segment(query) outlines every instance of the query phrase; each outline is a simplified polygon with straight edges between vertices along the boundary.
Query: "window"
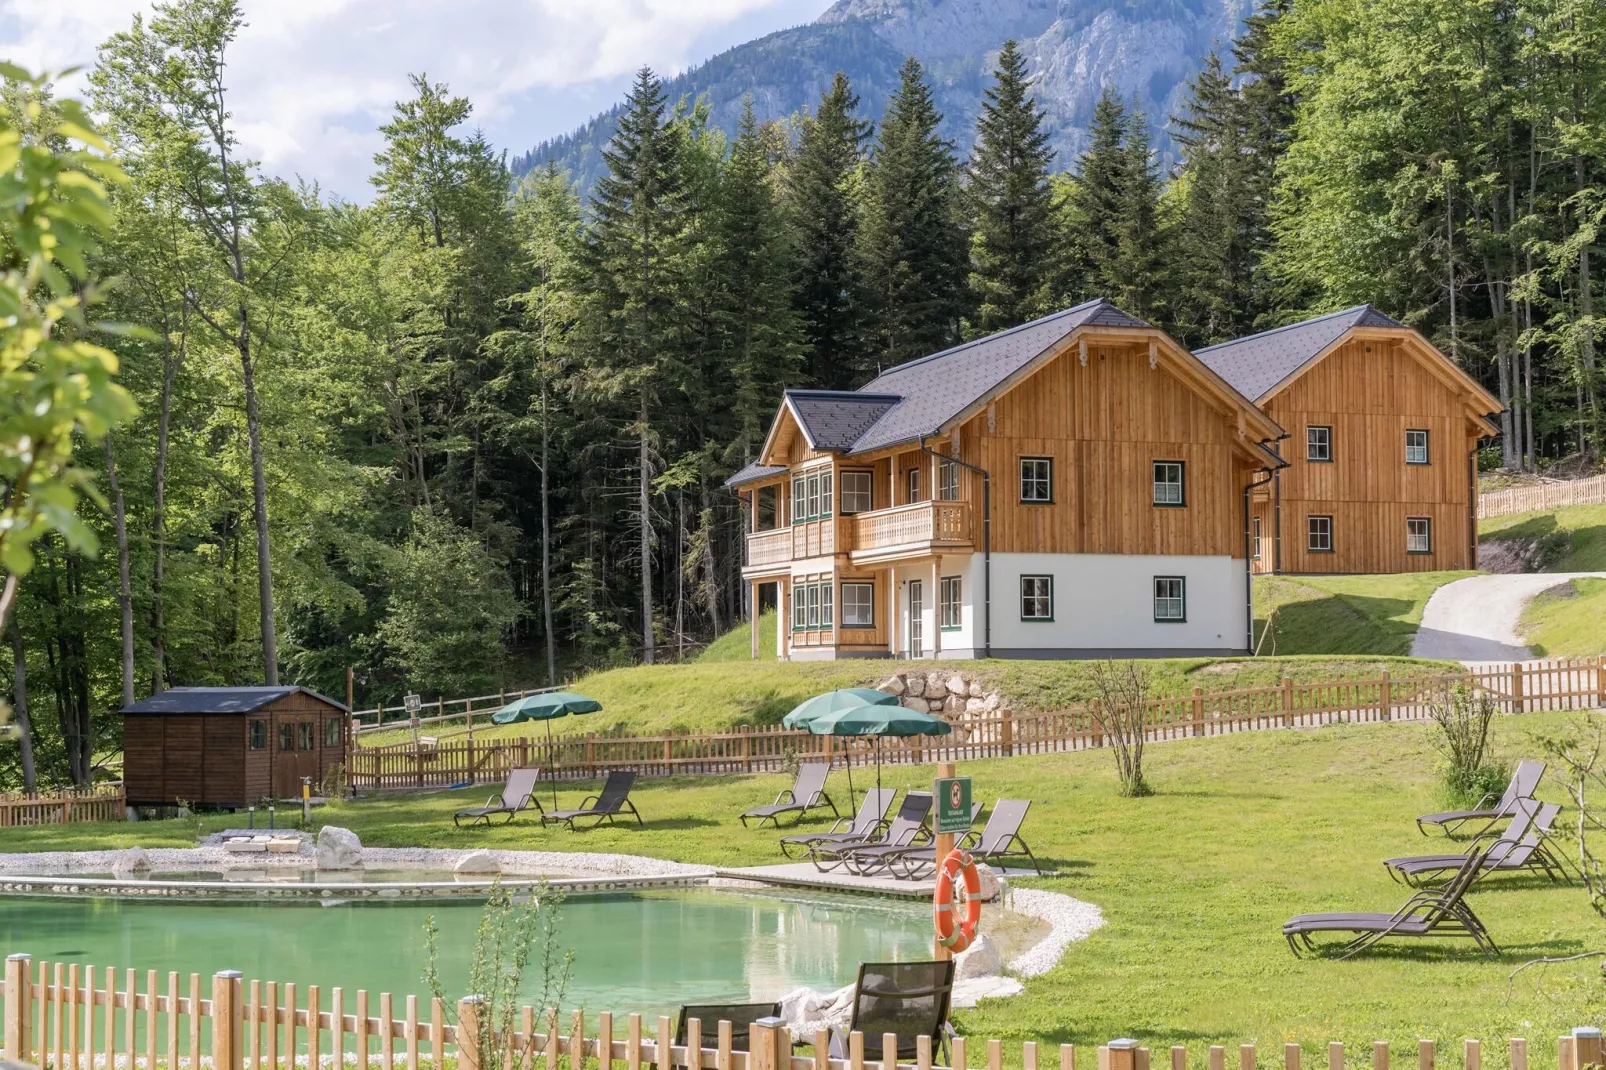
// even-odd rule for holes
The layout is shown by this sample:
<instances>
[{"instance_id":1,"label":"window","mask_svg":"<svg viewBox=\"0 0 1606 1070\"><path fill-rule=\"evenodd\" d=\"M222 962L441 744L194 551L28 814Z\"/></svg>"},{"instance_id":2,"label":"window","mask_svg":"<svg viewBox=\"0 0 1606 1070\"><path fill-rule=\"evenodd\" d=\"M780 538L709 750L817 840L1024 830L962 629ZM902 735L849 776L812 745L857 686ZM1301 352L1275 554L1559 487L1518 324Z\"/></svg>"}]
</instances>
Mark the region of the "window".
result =
<instances>
[{"instance_id":1,"label":"window","mask_svg":"<svg viewBox=\"0 0 1606 1070\"><path fill-rule=\"evenodd\" d=\"M840 514L849 515L873 510L873 473L866 471L843 471L841 474L840 501Z\"/></svg>"},{"instance_id":2,"label":"window","mask_svg":"<svg viewBox=\"0 0 1606 1070\"><path fill-rule=\"evenodd\" d=\"M793 522L797 523L832 516L832 474L829 468L799 474L793 478Z\"/></svg>"},{"instance_id":3,"label":"window","mask_svg":"<svg viewBox=\"0 0 1606 1070\"><path fill-rule=\"evenodd\" d=\"M796 585L793 589L793 602L792 625L795 631L833 628L833 583L826 582Z\"/></svg>"},{"instance_id":4,"label":"window","mask_svg":"<svg viewBox=\"0 0 1606 1070\"><path fill-rule=\"evenodd\" d=\"M1021 593L1021 620L1051 621L1053 617L1052 594L1052 576L1022 576L1020 581Z\"/></svg>"},{"instance_id":5,"label":"window","mask_svg":"<svg viewBox=\"0 0 1606 1070\"><path fill-rule=\"evenodd\" d=\"M298 749L304 751L311 751L316 749L315 722L309 721L297 722Z\"/></svg>"},{"instance_id":6,"label":"window","mask_svg":"<svg viewBox=\"0 0 1606 1070\"><path fill-rule=\"evenodd\" d=\"M1430 463L1429 448L1429 432L1425 430L1418 430L1408 429L1405 433L1405 459L1407 464L1414 465L1426 465Z\"/></svg>"},{"instance_id":7,"label":"window","mask_svg":"<svg viewBox=\"0 0 1606 1070\"><path fill-rule=\"evenodd\" d=\"M295 748L295 725L290 722L281 722L279 726L279 751L284 752L292 752Z\"/></svg>"},{"instance_id":8,"label":"window","mask_svg":"<svg viewBox=\"0 0 1606 1070\"><path fill-rule=\"evenodd\" d=\"M959 629L962 624L962 578L957 577L943 577L940 581L940 628L947 630Z\"/></svg>"},{"instance_id":9,"label":"window","mask_svg":"<svg viewBox=\"0 0 1606 1070\"><path fill-rule=\"evenodd\" d=\"M1254 559L1259 560L1262 556L1262 519L1257 516L1252 519L1252 555Z\"/></svg>"},{"instance_id":10,"label":"window","mask_svg":"<svg viewBox=\"0 0 1606 1070\"><path fill-rule=\"evenodd\" d=\"M820 628L829 629L834 626L833 601L834 584L829 583L819 585L821 601Z\"/></svg>"},{"instance_id":11,"label":"window","mask_svg":"<svg viewBox=\"0 0 1606 1070\"><path fill-rule=\"evenodd\" d=\"M1176 461L1155 461L1153 465L1153 504L1160 506L1185 506L1184 463Z\"/></svg>"},{"instance_id":12,"label":"window","mask_svg":"<svg viewBox=\"0 0 1606 1070\"><path fill-rule=\"evenodd\" d=\"M1051 503L1053 499L1052 474L1052 459L1026 457L1020 459L1020 502L1025 503Z\"/></svg>"},{"instance_id":13,"label":"window","mask_svg":"<svg viewBox=\"0 0 1606 1070\"><path fill-rule=\"evenodd\" d=\"M324 747L329 748L336 748L342 746L342 722L340 718L329 718L324 721Z\"/></svg>"},{"instance_id":14,"label":"window","mask_svg":"<svg viewBox=\"0 0 1606 1070\"><path fill-rule=\"evenodd\" d=\"M1331 426L1307 426L1307 461L1314 462L1331 463L1332 457Z\"/></svg>"},{"instance_id":15,"label":"window","mask_svg":"<svg viewBox=\"0 0 1606 1070\"><path fill-rule=\"evenodd\" d=\"M248 738L248 745L250 750L258 750L265 749L267 745L267 736L266 721L257 719L249 721Z\"/></svg>"},{"instance_id":16,"label":"window","mask_svg":"<svg viewBox=\"0 0 1606 1070\"><path fill-rule=\"evenodd\" d=\"M772 530L779 526L779 510L778 487L774 484L757 489L756 494L756 513L755 530L760 531Z\"/></svg>"},{"instance_id":17,"label":"window","mask_svg":"<svg viewBox=\"0 0 1606 1070\"><path fill-rule=\"evenodd\" d=\"M845 627L874 627L873 599L874 585L868 582L845 583L841 584L841 594L843 607L841 623Z\"/></svg>"},{"instance_id":18,"label":"window","mask_svg":"<svg viewBox=\"0 0 1606 1070\"><path fill-rule=\"evenodd\" d=\"M792 509L791 518L794 523L802 520L808 516L807 501L807 482L805 477L800 475L792 480Z\"/></svg>"},{"instance_id":19,"label":"window","mask_svg":"<svg viewBox=\"0 0 1606 1070\"><path fill-rule=\"evenodd\" d=\"M1406 521L1407 529L1407 554L1426 554L1431 553L1431 519L1424 517L1408 517Z\"/></svg>"},{"instance_id":20,"label":"window","mask_svg":"<svg viewBox=\"0 0 1606 1070\"><path fill-rule=\"evenodd\" d=\"M1185 592L1185 579L1181 577L1154 577L1154 620L1158 622L1186 622Z\"/></svg>"},{"instance_id":21,"label":"window","mask_svg":"<svg viewBox=\"0 0 1606 1070\"><path fill-rule=\"evenodd\" d=\"M959 499L959 465L952 460L939 460L938 465L938 491L937 496L940 500L954 501Z\"/></svg>"},{"instance_id":22,"label":"window","mask_svg":"<svg viewBox=\"0 0 1606 1070\"><path fill-rule=\"evenodd\" d=\"M821 513L820 486L818 476L812 474L805 477L806 497L806 508L805 517L811 519L818 517Z\"/></svg>"},{"instance_id":23,"label":"window","mask_svg":"<svg viewBox=\"0 0 1606 1070\"><path fill-rule=\"evenodd\" d=\"M1307 517L1307 547L1310 552L1332 552L1333 546L1332 517L1328 515L1313 515Z\"/></svg>"},{"instance_id":24,"label":"window","mask_svg":"<svg viewBox=\"0 0 1606 1070\"><path fill-rule=\"evenodd\" d=\"M918 468L913 468L906 471L907 504L913 504L921 501L920 490L920 472Z\"/></svg>"},{"instance_id":25,"label":"window","mask_svg":"<svg viewBox=\"0 0 1606 1070\"><path fill-rule=\"evenodd\" d=\"M810 628L818 628L820 624L820 586L811 584L804 589L807 612L806 625Z\"/></svg>"},{"instance_id":26,"label":"window","mask_svg":"<svg viewBox=\"0 0 1606 1070\"><path fill-rule=\"evenodd\" d=\"M807 588L800 586L794 588L792 592L793 620L793 630L804 630L807 626Z\"/></svg>"}]
</instances>

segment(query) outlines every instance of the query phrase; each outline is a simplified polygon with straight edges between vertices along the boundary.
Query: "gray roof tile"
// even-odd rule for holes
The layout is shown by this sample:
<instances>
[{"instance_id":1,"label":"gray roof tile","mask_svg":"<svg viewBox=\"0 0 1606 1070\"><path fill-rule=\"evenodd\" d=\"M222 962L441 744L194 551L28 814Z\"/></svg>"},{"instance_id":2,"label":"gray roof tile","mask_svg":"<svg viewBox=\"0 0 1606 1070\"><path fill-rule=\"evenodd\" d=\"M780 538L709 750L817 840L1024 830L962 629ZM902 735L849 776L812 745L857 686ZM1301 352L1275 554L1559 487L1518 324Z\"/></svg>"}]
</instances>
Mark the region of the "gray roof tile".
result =
<instances>
[{"instance_id":1,"label":"gray roof tile","mask_svg":"<svg viewBox=\"0 0 1606 1070\"><path fill-rule=\"evenodd\" d=\"M1324 350L1355 326L1399 328L1403 325L1366 304L1195 351L1197 357L1247 398L1257 400Z\"/></svg>"},{"instance_id":2,"label":"gray roof tile","mask_svg":"<svg viewBox=\"0 0 1606 1070\"><path fill-rule=\"evenodd\" d=\"M344 711L346 706L309 689L293 686L201 687L174 687L124 708L121 712L125 714L242 714L251 712L288 695L299 692L310 695Z\"/></svg>"},{"instance_id":3,"label":"gray roof tile","mask_svg":"<svg viewBox=\"0 0 1606 1070\"><path fill-rule=\"evenodd\" d=\"M725 481L725 486L735 486L787 472L787 466L770 466L754 462L747 465Z\"/></svg>"},{"instance_id":4,"label":"gray roof tile","mask_svg":"<svg viewBox=\"0 0 1606 1070\"><path fill-rule=\"evenodd\" d=\"M832 451L850 449L864 432L888 411L904 399L899 395L856 391L790 390L785 394L799 418L810 441L816 449Z\"/></svg>"}]
</instances>

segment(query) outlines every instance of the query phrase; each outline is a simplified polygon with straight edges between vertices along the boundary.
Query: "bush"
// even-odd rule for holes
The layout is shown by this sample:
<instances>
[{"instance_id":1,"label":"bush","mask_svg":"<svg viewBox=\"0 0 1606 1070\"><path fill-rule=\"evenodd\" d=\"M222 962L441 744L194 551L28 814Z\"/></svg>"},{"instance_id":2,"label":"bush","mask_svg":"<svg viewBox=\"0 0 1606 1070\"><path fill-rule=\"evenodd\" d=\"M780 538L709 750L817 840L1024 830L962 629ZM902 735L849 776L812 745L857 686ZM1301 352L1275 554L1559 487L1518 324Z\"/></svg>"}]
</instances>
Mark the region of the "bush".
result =
<instances>
[{"instance_id":1,"label":"bush","mask_svg":"<svg viewBox=\"0 0 1606 1070\"><path fill-rule=\"evenodd\" d=\"M1121 794L1132 797L1148 796L1153 792L1144 778L1142 766L1150 683L1148 669L1131 660L1122 662L1107 661L1096 663L1093 668L1093 682L1096 693L1095 709L1116 760Z\"/></svg>"},{"instance_id":2,"label":"bush","mask_svg":"<svg viewBox=\"0 0 1606 1070\"><path fill-rule=\"evenodd\" d=\"M1489 730L1498 709L1490 695L1459 684L1430 703L1430 716L1440 730L1435 744L1447 760L1442 779L1452 802L1475 804L1487 794L1501 795L1509 773L1489 756Z\"/></svg>"}]
</instances>

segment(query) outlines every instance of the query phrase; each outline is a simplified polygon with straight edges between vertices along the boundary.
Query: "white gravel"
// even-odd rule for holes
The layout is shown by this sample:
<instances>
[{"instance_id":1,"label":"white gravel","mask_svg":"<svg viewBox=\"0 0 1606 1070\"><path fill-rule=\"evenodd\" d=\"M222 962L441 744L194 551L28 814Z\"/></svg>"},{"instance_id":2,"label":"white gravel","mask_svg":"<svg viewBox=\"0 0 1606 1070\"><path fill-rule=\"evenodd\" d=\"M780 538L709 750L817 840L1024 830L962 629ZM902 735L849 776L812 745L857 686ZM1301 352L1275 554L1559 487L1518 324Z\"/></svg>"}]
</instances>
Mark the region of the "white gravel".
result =
<instances>
[{"instance_id":1,"label":"white gravel","mask_svg":"<svg viewBox=\"0 0 1606 1070\"><path fill-rule=\"evenodd\" d=\"M1013 973L1023 977L1033 977L1043 974L1055 966L1071 943L1085 938L1106 922L1098 906L1059 893L1037 889L1011 889L1006 900L1007 907L1013 911L1045 921L1050 925L1050 932L1034 946L1010 962L1007 968Z\"/></svg>"}]
</instances>

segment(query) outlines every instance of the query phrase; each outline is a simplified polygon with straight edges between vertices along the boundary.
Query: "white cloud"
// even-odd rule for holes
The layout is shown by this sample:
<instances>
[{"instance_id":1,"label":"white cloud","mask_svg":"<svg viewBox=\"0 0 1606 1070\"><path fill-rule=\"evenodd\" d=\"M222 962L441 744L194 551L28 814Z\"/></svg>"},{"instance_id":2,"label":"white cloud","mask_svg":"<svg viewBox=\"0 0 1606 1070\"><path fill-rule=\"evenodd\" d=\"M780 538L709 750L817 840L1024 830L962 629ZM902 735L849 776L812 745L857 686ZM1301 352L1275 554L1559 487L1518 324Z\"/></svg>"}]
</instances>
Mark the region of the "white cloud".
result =
<instances>
[{"instance_id":1,"label":"white cloud","mask_svg":"<svg viewBox=\"0 0 1606 1070\"><path fill-rule=\"evenodd\" d=\"M367 199L366 177L380 140L377 130L398 98L408 95L407 74L422 71L475 102L475 121L497 142L519 152L538 139L563 132L595 107L597 89L616 90L618 82L643 64L671 73L701 60L710 37L734 23L771 29L797 22L801 9L813 14L827 5L821 0L446 0L243 0L247 23L229 54L229 98L243 147L270 173L316 180L347 198ZM35 71L92 64L97 46L149 4L125 0L0 0L0 54Z\"/></svg>"}]
</instances>

